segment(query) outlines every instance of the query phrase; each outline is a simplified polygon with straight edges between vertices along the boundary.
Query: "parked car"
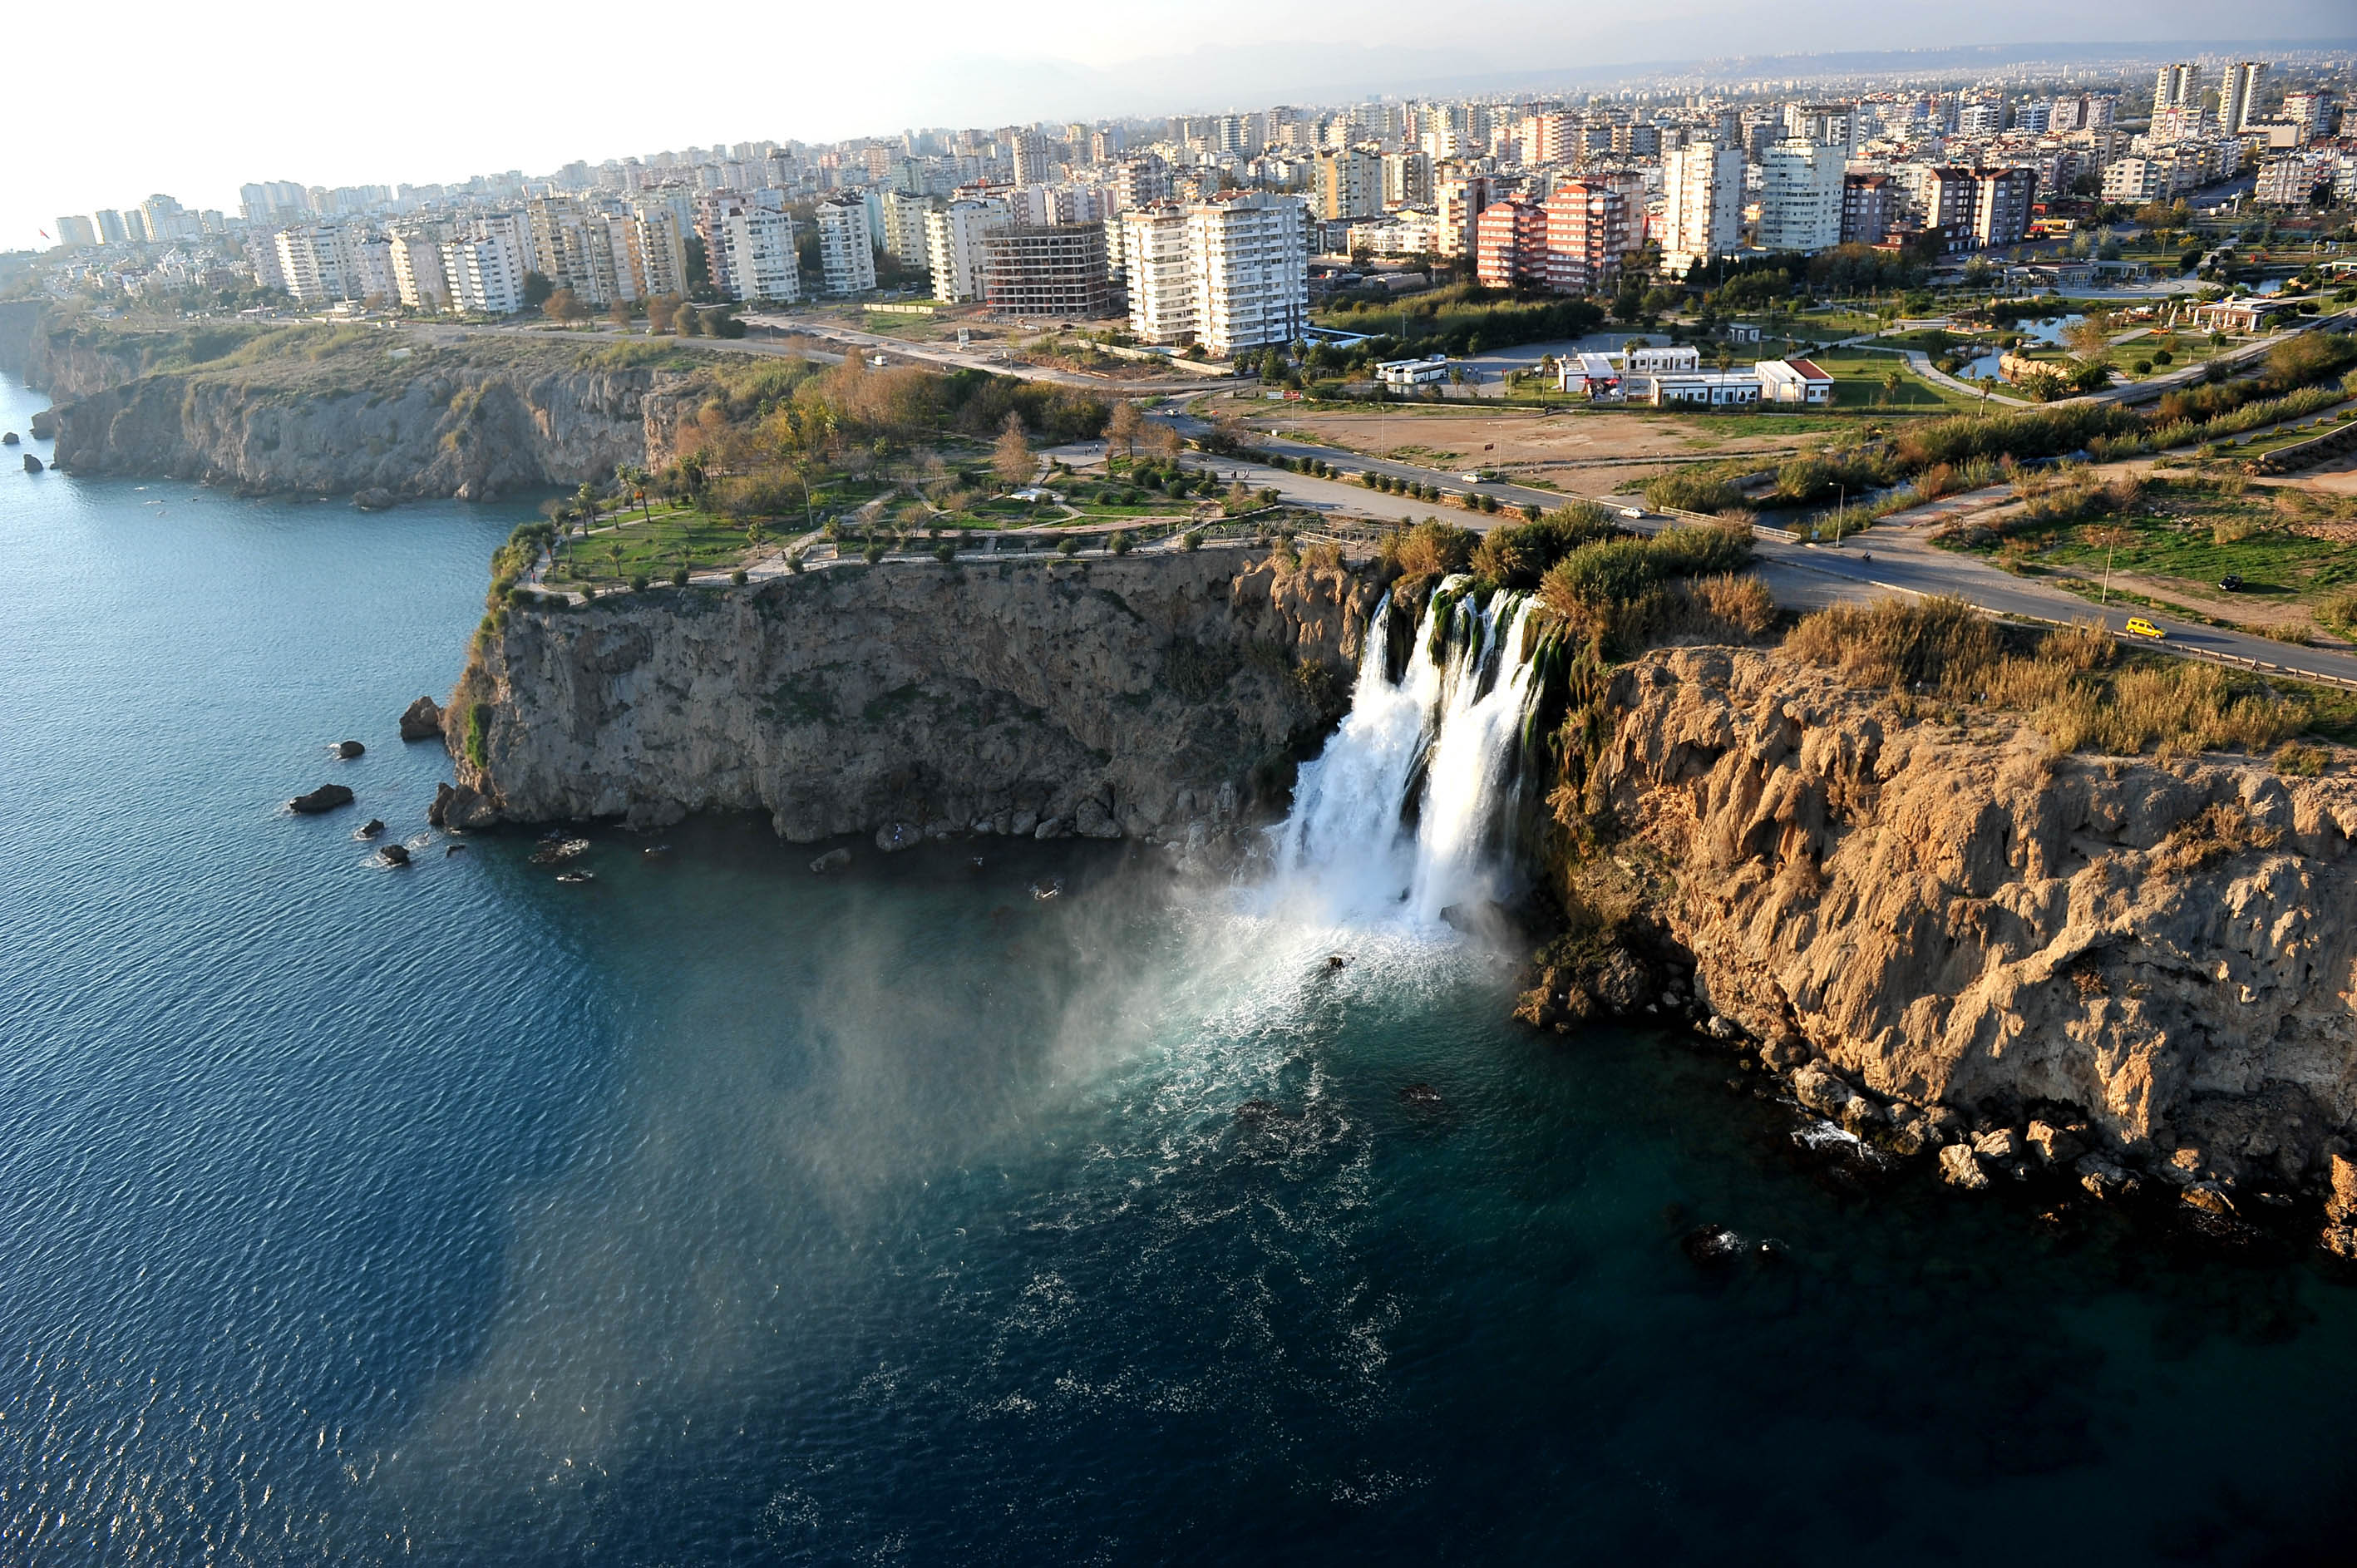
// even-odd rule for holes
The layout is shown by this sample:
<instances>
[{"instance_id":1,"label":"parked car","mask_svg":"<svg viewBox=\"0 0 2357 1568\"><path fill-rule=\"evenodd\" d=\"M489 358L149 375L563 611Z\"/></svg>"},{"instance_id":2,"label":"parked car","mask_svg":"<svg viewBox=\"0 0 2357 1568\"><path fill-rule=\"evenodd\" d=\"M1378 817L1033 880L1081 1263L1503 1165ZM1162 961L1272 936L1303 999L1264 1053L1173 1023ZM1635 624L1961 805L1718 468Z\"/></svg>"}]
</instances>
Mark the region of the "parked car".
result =
<instances>
[{"instance_id":1,"label":"parked car","mask_svg":"<svg viewBox=\"0 0 2357 1568\"><path fill-rule=\"evenodd\" d=\"M2244 580L2240 575L2230 574L2220 579L2219 587L2229 592L2239 592L2244 587Z\"/></svg>"}]
</instances>

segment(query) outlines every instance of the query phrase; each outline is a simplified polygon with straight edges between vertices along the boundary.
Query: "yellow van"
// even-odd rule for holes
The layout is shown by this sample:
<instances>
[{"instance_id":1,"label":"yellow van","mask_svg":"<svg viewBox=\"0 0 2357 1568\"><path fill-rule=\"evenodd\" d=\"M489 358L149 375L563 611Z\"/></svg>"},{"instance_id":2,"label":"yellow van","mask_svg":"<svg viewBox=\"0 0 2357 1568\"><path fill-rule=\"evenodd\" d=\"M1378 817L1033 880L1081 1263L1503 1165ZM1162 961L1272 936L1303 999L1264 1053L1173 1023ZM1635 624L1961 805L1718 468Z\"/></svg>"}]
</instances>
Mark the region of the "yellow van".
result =
<instances>
[{"instance_id":1,"label":"yellow van","mask_svg":"<svg viewBox=\"0 0 2357 1568\"><path fill-rule=\"evenodd\" d=\"M2130 635L2155 639L2163 639L2167 634L2160 628L2147 619L2139 617L2128 618L2125 629Z\"/></svg>"}]
</instances>

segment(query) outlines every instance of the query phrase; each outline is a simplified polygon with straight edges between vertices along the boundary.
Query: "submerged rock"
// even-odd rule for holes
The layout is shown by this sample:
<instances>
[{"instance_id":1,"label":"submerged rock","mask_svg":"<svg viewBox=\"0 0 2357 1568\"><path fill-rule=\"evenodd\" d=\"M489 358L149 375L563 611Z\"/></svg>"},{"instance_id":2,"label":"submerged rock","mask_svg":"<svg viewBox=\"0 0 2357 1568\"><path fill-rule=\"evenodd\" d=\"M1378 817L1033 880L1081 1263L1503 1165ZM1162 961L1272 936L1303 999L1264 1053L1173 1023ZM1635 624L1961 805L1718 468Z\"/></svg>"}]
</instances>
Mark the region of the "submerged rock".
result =
<instances>
[{"instance_id":1,"label":"submerged rock","mask_svg":"<svg viewBox=\"0 0 2357 1568\"><path fill-rule=\"evenodd\" d=\"M839 846L821 854L809 862L809 870L815 875L832 875L846 869L853 861L852 852L848 847Z\"/></svg>"},{"instance_id":2,"label":"submerged rock","mask_svg":"<svg viewBox=\"0 0 2357 1568\"><path fill-rule=\"evenodd\" d=\"M352 790L345 785L325 784L311 791L290 800L287 803L289 810L299 814L318 814L352 803L355 798Z\"/></svg>"},{"instance_id":3,"label":"submerged rock","mask_svg":"<svg viewBox=\"0 0 2357 1568\"><path fill-rule=\"evenodd\" d=\"M24 471L29 474L38 474L44 472L44 465L38 457L28 452L23 455L22 461Z\"/></svg>"},{"instance_id":4,"label":"submerged rock","mask_svg":"<svg viewBox=\"0 0 2357 1568\"><path fill-rule=\"evenodd\" d=\"M372 818L354 831L354 838L364 840L375 838L385 831L386 824L380 819Z\"/></svg>"},{"instance_id":5,"label":"submerged rock","mask_svg":"<svg viewBox=\"0 0 2357 1568\"><path fill-rule=\"evenodd\" d=\"M352 504L356 509L367 511L377 511L389 510L398 503L393 491L380 488L370 488L359 490L352 496Z\"/></svg>"},{"instance_id":6,"label":"submerged rock","mask_svg":"<svg viewBox=\"0 0 2357 1568\"><path fill-rule=\"evenodd\" d=\"M365 746L358 740L348 739L337 743L333 749L339 757L349 760L361 757L365 752Z\"/></svg>"},{"instance_id":7,"label":"submerged rock","mask_svg":"<svg viewBox=\"0 0 2357 1568\"><path fill-rule=\"evenodd\" d=\"M879 851L886 853L896 853L914 847L924 840L920 827L906 822L893 822L878 828L875 836L875 843Z\"/></svg>"},{"instance_id":8,"label":"submerged rock","mask_svg":"<svg viewBox=\"0 0 2357 1568\"><path fill-rule=\"evenodd\" d=\"M378 854L383 863L389 866L408 866L412 859L410 852L403 843L390 843L380 847Z\"/></svg>"},{"instance_id":9,"label":"submerged rock","mask_svg":"<svg viewBox=\"0 0 2357 1568\"><path fill-rule=\"evenodd\" d=\"M443 718L442 711L430 696L421 695L402 714L399 723L400 738L406 743L437 737L442 735Z\"/></svg>"}]
</instances>

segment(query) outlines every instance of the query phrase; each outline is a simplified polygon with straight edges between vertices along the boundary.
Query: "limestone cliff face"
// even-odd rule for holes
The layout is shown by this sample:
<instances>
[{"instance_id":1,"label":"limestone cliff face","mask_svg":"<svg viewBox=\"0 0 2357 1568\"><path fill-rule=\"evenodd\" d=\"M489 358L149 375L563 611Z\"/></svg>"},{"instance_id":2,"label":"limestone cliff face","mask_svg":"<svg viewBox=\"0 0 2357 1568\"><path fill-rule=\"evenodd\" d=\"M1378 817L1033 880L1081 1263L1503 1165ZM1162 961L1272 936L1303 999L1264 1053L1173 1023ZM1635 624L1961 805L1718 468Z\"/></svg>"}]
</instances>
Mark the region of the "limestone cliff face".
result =
<instances>
[{"instance_id":1,"label":"limestone cliff face","mask_svg":"<svg viewBox=\"0 0 2357 1568\"><path fill-rule=\"evenodd\" d=\"M58 375L58 464L79 473L161 474L256 492L296 490L334 494L377 489L396 496L479 499L535 486L565 486L611 475L616 463L644 463L662 389L680 373L644 370L607 371L468 360L446 353L422 360L413 373L391 360L362 385L310 387L273 375L149 373L107 382L104 364Z\"/></svg>"},{"instance_id":2,"label":"limestone cliff face","mask_svg":"<svg viewBox=\"0 0 2357 1568\"><path fill-rule=\"evenodd\" d=\"M2114 1151L2196 1175L2274 1172L2297 1180L2357 1118L2357 884L2352 884L2357 779L2283 779L2257 762L2050 757L2040 737L2007 722L1908 723L1891 703L1775 654L1707 648L1653 653L1616 676L1617 722L1593 775L1612 816L1656 851L1668 880L1659 912L1716 1008L1793 1060L1812 1054L1881 1098L2014 1120L2040 1102L2075 1107Z\"/></svg>"},{"instance_id":3,"label":"limestone cliff face","mask_svg":"<svg viewBox=\"0 0 2357 1568\"><path fill-rule=\"evenodd\" d=\"M1074 563L835 567L729 591L654 589L567 610L519 608L486 640L447 727L461 778L509 822L625 814L659 822L697 809L761 810L787 839L807 841L846 832L1076 832L1105 837L1211 832L1251 814L1254 795L1281 797L1296 761L1337 718L1381 584L1372 568L1283 569L1225 549Z\"/></svg>"}]
</instances>

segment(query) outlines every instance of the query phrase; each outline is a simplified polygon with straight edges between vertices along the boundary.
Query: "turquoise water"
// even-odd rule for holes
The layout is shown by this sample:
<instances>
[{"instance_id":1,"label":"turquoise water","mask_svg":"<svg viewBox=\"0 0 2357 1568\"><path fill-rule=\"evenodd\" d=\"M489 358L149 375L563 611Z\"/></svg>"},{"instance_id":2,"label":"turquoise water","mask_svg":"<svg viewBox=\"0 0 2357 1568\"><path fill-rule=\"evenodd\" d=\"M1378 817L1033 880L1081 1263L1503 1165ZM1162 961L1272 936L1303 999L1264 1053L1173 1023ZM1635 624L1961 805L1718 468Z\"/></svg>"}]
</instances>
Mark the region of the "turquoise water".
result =
<instances>
[{"instance_id":1,"label":"turquoise water","mask_svg":"<svg viewBox=\"0 0 2357 1568\"><path fill-rule=\"evenodd\" d=\"M1300 923L1093 845L923 851L820 881L756 823L705 822L649 842L592 829L594 884L559 886L523 839L479 839L452 857L422 821L442 757L393 738L400 707L450 682L491 548L523 509L239 501L186 486L0 474L0 1561L512 1563L1853 1561L2287 1562L2346 1558L2357 1303L2300 1264L2222 1262L2139 1243L2100 1214L2046 1227L2021 1203L1955 1199L1917 1177L1867 1195L1800 1158L1785 1112L1727 1088L1724 1058L1633 1034L1538 1041L1502 1025L1511 973L1446 940ZM1677 1240L1702 1219L1783 1243L1776 1260L1698 1271ZM382 870L350 831L371 813L417 846L411 870ZM280 802L330 778L360 792L354 811L295 820ZM38 404L8 387L0 428Z\"/></svg>"}]
</instances>

